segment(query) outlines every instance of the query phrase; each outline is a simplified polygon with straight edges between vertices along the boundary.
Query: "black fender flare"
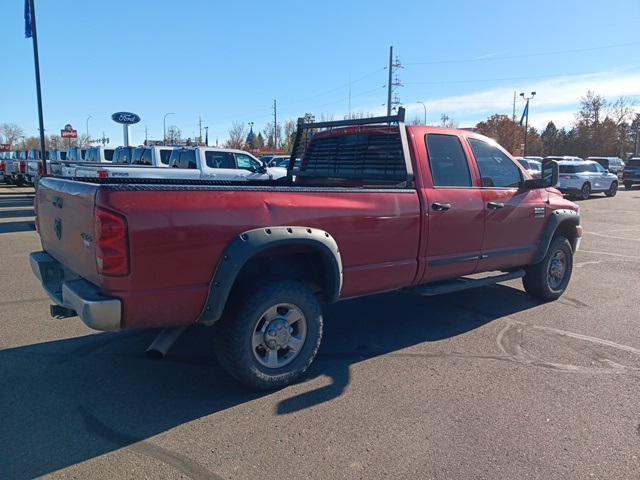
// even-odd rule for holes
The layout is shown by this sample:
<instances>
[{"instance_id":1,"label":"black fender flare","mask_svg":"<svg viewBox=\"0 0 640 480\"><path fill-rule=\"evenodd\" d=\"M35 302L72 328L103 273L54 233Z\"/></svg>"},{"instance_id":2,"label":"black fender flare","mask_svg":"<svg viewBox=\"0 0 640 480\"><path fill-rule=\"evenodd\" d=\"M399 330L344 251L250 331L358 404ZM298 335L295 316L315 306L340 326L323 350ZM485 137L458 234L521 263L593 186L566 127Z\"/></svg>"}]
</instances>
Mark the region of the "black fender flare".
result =
<instances>
[{"instance_id":1,"label":"black fender flare","mask_svg":"<svg viewBox=\"0 0 640 480\"><path fill-rule=\"evenodd\" d=\"M332 303L338 300L341 291L343 278L343 271L340 253L336 240L327 232L323 230L304 226L277 226L254 229L244 232L237 236L229 245L220 259L211 283L207 300L204 309L199 318L199 322L208 325L213 324L221 317L232 289L239 273L247 262L256 255L271 248L292 245L301 245L308 246L320 253L326 273L325 295L327 303Z\"/></svg>"},{"instance_id":2,"label":"black fender flare","mask_svg":"<svg viewBox=\"0 0 640 480\"><path fill-rule=\"evenodd\" d=\"M552 240L559 227L568 224L575 228L580 224L580 216L577 211L568 209L558 209L553 212L548 221L541 239L538 245L537 253L533 263L538 263L542 261L546 255ZM574 239L572 247L574 251L576 247Z\"/></svg>"}]
</instances>

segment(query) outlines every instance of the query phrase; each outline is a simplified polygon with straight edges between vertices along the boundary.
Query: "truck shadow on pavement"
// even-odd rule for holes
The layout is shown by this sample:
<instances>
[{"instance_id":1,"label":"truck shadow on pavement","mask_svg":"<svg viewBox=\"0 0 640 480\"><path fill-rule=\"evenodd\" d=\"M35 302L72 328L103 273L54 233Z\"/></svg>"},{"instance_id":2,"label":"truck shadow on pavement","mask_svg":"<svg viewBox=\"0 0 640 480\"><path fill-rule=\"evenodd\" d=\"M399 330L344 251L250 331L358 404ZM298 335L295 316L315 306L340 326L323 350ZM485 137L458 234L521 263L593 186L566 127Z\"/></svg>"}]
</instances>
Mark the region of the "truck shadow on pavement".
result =
<instances>
[{"instance_id":1,"label":"truck shadow on pavement","mask_svg":"<svg viewBox=\"0 0 640 480\"><path fill-rule=\"evenodd\" d=\"M148 439L180 425L268 395L270 392L250 392L238 385L219 368L211 350L212 329L195 328L185 333L165 360L153 362L142 354L155 335L149 331L98 334L2 350L0 356L0 479L25 479L47 474L125 447L172 465L193 478L206 477L198 464L176 452L166 451ZM350 366L359 362L421 344L420 352L429 352L429 343L461 335L510 314L535 307L536 303L520 290L500 285L450 295L428 298L402 293L392 293L343 302L326 308L323 345L315 362L300 386L290 389L292 396L279 402L276 408L278 414L289 414L339 397L350 383ZM298 394L307 381L322 376L330 377L330 384ZM287 388L278 396L286 396ZM208 478L218 478L211 472Z\"/></svg>"}]
</instances>

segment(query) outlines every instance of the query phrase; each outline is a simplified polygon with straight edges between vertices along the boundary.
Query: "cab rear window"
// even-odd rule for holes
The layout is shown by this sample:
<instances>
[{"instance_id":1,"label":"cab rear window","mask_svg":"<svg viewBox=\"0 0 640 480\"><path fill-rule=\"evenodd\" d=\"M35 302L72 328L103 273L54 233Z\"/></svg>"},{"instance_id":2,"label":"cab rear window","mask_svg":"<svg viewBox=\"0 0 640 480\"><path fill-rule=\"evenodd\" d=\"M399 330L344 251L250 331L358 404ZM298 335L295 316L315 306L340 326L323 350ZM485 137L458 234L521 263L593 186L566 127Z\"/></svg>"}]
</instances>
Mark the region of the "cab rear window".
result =
<instances>
[{"instance_id":1,"label":"cab rear window","mask_svg":"<svg viewBox=\"0 0 640 480\"><path fill-rule=\"evenodd\" d=\"M301 177L336 178L359 180L385 180L400 181L406 179L407 173L400 135L398 130L394 131L369 134L343 135L317 137L311 140L304 154L299 174Z\"/></svg>"}]
</instances>

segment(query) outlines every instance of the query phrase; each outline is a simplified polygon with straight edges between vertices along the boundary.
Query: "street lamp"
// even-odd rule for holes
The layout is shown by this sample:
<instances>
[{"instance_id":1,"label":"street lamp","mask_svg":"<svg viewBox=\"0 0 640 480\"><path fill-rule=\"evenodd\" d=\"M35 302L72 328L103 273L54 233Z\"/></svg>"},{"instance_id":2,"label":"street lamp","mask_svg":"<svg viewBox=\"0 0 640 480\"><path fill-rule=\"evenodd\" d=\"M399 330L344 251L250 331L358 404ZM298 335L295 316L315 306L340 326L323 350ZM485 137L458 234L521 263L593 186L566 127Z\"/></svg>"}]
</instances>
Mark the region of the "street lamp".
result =
<instances>
[{"instance_id":1,"label":"street lamp","mask_svg":"<svg viewBox=\"0 0 640 480\"><path fill-rule=\"evenodd\" d=\"M536 91L532 91L529 97L525 96L525 92L521 92L520 95L526 102L524 113L525 117L524 143L523 152L523 157L526 157L527 143L528 128L529 108L529 103L532 98L536 95Z\"/></svg>"},{"instance_id":2,"label":"street lamp","mask_svg":"<svg viewBox=\"0 0 640 480\"><path fill-rule=\"evenodd\" d=\"M427 123L427 109L425 103L421 101L417 101L417 103L421 104L423 106L424 110L424 125L428 124Z\"/></svg>"},{"instance_id":3,"label":"street lamp","mask_svg":"<svg viewBox=\"0 0 640 480\"><path fill-rule=\"evenodd\" d=\"M165 114L163 118L163 144L166 144L166 117L169 115L175 115L175 113L173 112L169 112Z\"/></svg>"},{"instance_id":4,"label":"street lamp","mask_svg":"<svg viewBox=\"0 0 640 480\"><path fill-rule=\"evenodd\" d=\"M87 142L89 142L89 120L93 118L92 117L91 114L86 120L86 134Z\"/></svg>"}]
</instances>

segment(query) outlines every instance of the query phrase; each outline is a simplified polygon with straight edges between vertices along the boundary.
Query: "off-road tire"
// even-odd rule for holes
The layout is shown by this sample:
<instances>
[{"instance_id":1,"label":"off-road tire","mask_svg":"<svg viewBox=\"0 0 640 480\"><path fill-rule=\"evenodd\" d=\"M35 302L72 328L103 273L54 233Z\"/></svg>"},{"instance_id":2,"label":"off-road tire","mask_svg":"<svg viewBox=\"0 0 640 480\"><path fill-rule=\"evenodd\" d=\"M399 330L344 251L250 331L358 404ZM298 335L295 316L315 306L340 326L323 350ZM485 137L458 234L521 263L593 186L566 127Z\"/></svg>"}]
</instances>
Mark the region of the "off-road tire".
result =
<instances>
[{"instance_id":1,"label":"off-road tire","mask_svg":"<svg viewBox=\"0 0 640 480\"><path fill-rule=\"evenodd\" d=\"M281 388L294 382L301 377L315 359L321 340L323 325L322 311L316 295L302 283L289 280L276 280L256 286L245 287L244 291L235 294L229 299L231 303L223 316L215 326L214 338L215 354L223 369L242 384L252 389L266 390ZM306 320L306 337L304 343L296 357L290 363L279 368L267 368L255 358L251 340L256 324L264 312L271 306L283 303L295 305L303 314Z\"/></svg>"},{"instance_id":2,"label":"off-road tire","mask_svg":"<svg viewBox=\"0 0 640 480\"><path fill-rule=\"evenodd\" d=\"M557 299L563 294L567 287L571 277L573 266L573 252L571 244L565 236L557 235L552 241L545 256L541 262L530 266L525 269L526 273L522 280L525 291L534 298L544 301L552 301ZM558 251L562 251L566 257L566 265L564 275L559 285L555 286L550 285L549 273L550 263L553 257Z\"/></svg>"}]
</instances>

